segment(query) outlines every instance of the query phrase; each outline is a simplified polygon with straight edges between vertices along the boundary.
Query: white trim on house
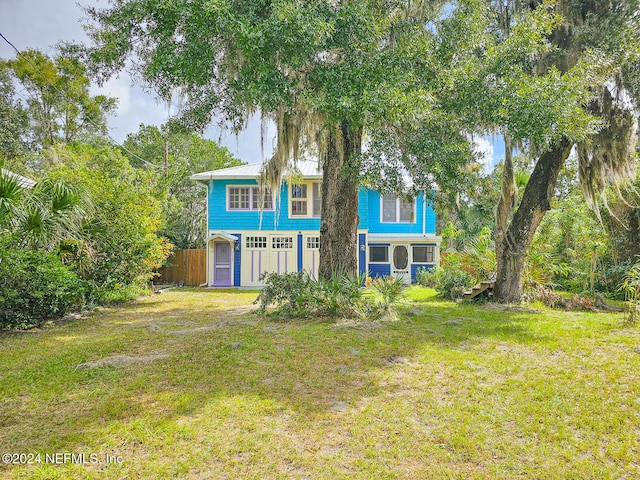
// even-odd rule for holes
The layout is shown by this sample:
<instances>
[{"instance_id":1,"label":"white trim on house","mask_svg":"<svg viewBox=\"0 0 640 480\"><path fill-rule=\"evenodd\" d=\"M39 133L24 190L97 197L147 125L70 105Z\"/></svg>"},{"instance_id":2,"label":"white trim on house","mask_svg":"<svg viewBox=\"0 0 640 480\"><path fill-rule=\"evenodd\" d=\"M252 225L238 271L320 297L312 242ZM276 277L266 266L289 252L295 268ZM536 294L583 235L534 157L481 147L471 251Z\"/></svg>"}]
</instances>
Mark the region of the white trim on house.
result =
<instances>
[{"instance_id":1,"label":"white trim on house","mask_svg":"<svg viewBox=\"0 0 640 480\"><path fill-rule=\"evenodd\" d=\"M237 236L233 235L230 234L224 231L220 231L218 232L210 232L209 236L207 240L209 242L213 240L219 239L223 239L232 242L236 242L239 240Z\"/></svg>"},{"instance_id":2,"label":"white trim on house","mask_svg":"<svg viewBox=\"0 0 640 480\"><path fill-rule=\"evenodd\" d=\"M416 223L416 215L417 205L416 198L413 198L412 203L412 210L411 219L408 221L400 220L401 214L401 208L403 200L402 198L395 195L395 221L384 220L384 197L389 195L380 194L380 224L412 224Z\"/></svg>"},{"instance_id":3,"label":"white trim on house","mask_svg":"<svg viewBox=\"0 0 640 480\"><path fill-rule=\"evenodd\" d=\"M197 181L206 182L210 180L227 180L244 179L255 180L259 179L263 168L263 164L258 163L244 165L205 172L198 173L191 176L190 179ZM318 161L305 160L297 161L294 168L288 168L285 172L285 178L289 175L296 176L301 175L305 179L322 179L322 174Z\"/></svg>"},{"instance_id":4,"label":"white trim on house","mask_svg":"<svg viewBox=\"0 0 640 480\"><path fill-rule=\"evenodd\" d=\"M260 208L254 208L255 190L262 188L258 185L252 185L242 184L238 185L230 184L226 186L226 195L225 199L226 209L227 212L239 212L260 211ZM230 189L248 189L247 200L248 208L231 208L230 204L231 202L231 196ZM262 211L274 211L274 200L272 195L271 198L271 207L262 209ZM263 189L268 192L271 196L271 191L268 186ZM260 194L258 190L258 198L257 202L259 203L260 199ZM264 198L263 203L264 205Z\"/></svg>"},{"instance_id":5,"label":"white trim on house","mask_svg":"<svg viewBox=\"0 0 640 480\"><path fill-rule=\"evenodd\" d=\"M433 243L438 245L442 242L442 237L437 235L429 234L424 235L420 234L386 233L369 233L367 236L367 243Z\"/></svg>"},{"instance_id":6,"label":"white trim on house","mask_svg":"<svg viewBox=\"0 0 640 480\"><path fill-rule=\"evenodd\" d=\"M322 181L312 180L310 181L305 181L298 183L292 183L288 184L288 219L297 219L320 218L320 214L314 216L314 204L316 200L316 196L314 193L314 185L319 185L319 190L320 200L321 202L321 191ZM304 202L306 203L306 214L293 215L293 202ZM297 186L306 186L306 196L304 199L300 198L293 198L293 188Z\"/></svg>"}]
</instances>

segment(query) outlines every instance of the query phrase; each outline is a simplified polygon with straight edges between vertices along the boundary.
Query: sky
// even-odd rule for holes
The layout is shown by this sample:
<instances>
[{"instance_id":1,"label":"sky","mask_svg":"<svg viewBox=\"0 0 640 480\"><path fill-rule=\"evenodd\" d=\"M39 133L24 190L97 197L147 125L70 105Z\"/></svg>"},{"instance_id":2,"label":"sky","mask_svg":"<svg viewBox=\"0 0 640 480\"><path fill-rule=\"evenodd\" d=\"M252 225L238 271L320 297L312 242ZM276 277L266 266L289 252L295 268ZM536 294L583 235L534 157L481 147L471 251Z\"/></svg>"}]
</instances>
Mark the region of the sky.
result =
<instances>
[{"instance_id":1,"label":"sky","mask_svg":"<svg viewBox=\"0 0 640 480\"><path fill-rule=\"evenodd\" d=\"M101 0L0 0L0 32L20 51L35 48L50 54L54 53L55 44L61 41L85 42L87 38L81 24L87 20L79 4L85 6L108 7L108 1ZM168 110L166 104L158 101L152 92L147 92L134 84L125 72L117 78L113 78L101 88L94 86L91 91L95 94L105 94L118 99L117 115L109 117L108 122L110 136L119 144L125 139L127 134L137 132L141 123L160 126L168 120ZM259 118L252 118L244 131L237 135L213 125L206 131L205 136L227 147L235 156L248 163L257 163L263 161ZM485 154L485 162L487 170L504 157L504 149L500 142L490 137L480 137L474 139L480 151ZM272 151L275 129L272 125L267 132L264 148L264 155L269 156ZM8 59L15 57L15 51L0 37L0 58Z\"/></svg>"},{"instance_id":2,"label":"sky","mask_svg":"<svg viewBox=\"0 0 640 480\"><path fill-rule=\"evenodd\" d=\"M67 41L83 42L88 39L82 27L82 21L86 20L84 13L79 5L105 7L109 6L106 0L38 0L0 0L0 31L20 52L34 47L51 55L55 53L55 44L62 40ZM108 124L111 137L118 143L122 143L128 134L137 132L141 123L160 126L168 120L168 110L165 102L159 102L153 93L147 92L132 83L131 79L124 73L117 78L113 78L101 88L96 86L92 87L92 93L109 95L118 99L117 115L109 117ZM226 146L235 156L248 163L255 163L263 161L259 118L254 118L249 121L246 129L237 136L214 125L208 129L205 136ZM15 50L0 38L0 58L8 59L15 57ZM264 148L264 156L270 155L272 143L269 139L275 134L268 130Z\"/></svg>"}]
</instances>

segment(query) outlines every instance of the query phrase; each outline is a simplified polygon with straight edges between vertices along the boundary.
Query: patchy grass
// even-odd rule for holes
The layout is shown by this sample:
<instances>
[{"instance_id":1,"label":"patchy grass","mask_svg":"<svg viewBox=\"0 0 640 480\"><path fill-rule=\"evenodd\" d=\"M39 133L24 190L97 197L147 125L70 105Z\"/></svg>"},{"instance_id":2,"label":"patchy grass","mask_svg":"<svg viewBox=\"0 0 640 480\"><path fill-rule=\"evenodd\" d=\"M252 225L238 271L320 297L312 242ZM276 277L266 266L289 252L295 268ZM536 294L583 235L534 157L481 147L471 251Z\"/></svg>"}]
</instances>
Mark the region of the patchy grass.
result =
<instances>
[{"instance_id":1,"label":"patchy grass","mask_svg":"<svg viewBox=\"0 0 640 480\"><path fill-rule=\"evenodd\" d=\"M385 323L312 321L286 322L265 319L249 313L257 292L231 291L173 290L124 307L101 310L81 320L60 324L38 331L0 335L0 453L41 454L41 464L0 466L2 478L193 478L319 479L516 478L640 478L640 330L622 327L623 315L565 312L459 304L438 300L432 290L413 287L399 320ZM56 453L85 454L85 465L73 464L69 457L45 458ZM105 454L122 457L122 463L104 464ZM93 452L103 464L91 464Z\"/></svg>"}]
</instances>

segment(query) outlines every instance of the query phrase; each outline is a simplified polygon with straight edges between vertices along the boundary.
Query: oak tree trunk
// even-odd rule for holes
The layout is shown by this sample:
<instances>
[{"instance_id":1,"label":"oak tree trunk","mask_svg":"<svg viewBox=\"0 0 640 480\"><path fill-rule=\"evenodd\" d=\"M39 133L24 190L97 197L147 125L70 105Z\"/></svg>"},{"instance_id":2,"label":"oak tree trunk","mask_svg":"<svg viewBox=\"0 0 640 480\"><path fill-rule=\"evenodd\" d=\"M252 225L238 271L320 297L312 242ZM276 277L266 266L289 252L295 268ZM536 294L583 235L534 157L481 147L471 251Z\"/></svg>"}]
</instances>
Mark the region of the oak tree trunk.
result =
<instances>
[{"instance_id":1,"label":"oak tree trunk","mask_svg":"<svg viewBox=\"0 0 640 480\"><path fill-rule=\"evenodd\" d=\"M362 128L353 130L344 121L340 126L331 131L322 164L323 172L320 238L319 264L318 273L320 278L330 279L333 273L355 276L357 272L357 229L359 221L358 208L358 182L359 169L357 154L361 152L362 136Z\"/></svg>"},{"instance_id":2,"label":"oak tree trunk","mask_svg":"<svg viewBox=\"0 0 640 480\"><path fill-rule=\"evenodd\" d=\"M526 253L533 239L535 233L546 212L551 208L550 203L553 196L559 172L570 152L573 144L568 139L563 139L542 155L537 163L526 187L521 201L504 235L496 246L496 251L501 252L498 262L498 268L494 294L494 299L499 302L508 303L519 302L522 294L522 274Z\"/></svg>"}]
</instances>

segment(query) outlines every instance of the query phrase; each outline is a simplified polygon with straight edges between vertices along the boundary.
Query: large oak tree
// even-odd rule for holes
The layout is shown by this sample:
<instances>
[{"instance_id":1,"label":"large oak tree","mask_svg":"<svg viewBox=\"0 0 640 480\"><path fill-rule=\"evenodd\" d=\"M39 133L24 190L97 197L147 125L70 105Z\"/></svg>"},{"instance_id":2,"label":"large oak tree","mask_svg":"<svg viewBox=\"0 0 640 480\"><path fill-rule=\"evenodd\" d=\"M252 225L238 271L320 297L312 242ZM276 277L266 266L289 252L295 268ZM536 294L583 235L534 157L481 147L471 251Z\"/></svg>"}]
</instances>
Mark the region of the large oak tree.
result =
<instances>
[{"instance_id":1,"label":"large oak tree","mask_svg":"<svg viewBox=\"0 0 640 480\"><path fill-rule=\"evenodd\" d=\"M277 190L287 163L297 158L301 147L310 147L319 155L323 172L320 257L319 273L326 278L336 271L354 274L357 268L358 188L363 137L374 125L398 120L410 110L421 109L430 101L426 93L416 89L415 65L433 65L429 60L437 30L438 2L362 0L356 1L299 1L179 0L168 2L153 0L113 0L109 9L88 9L95 26L88 31L95 44L88 54L104 78L128 67L139 80L167 99L178 89L187 102L180 123L189 127L202 128L217 114L238 128L256 111L277 122L277 145L274 156L265 166L263 180Z\"/></svg>"}]
</instances>

